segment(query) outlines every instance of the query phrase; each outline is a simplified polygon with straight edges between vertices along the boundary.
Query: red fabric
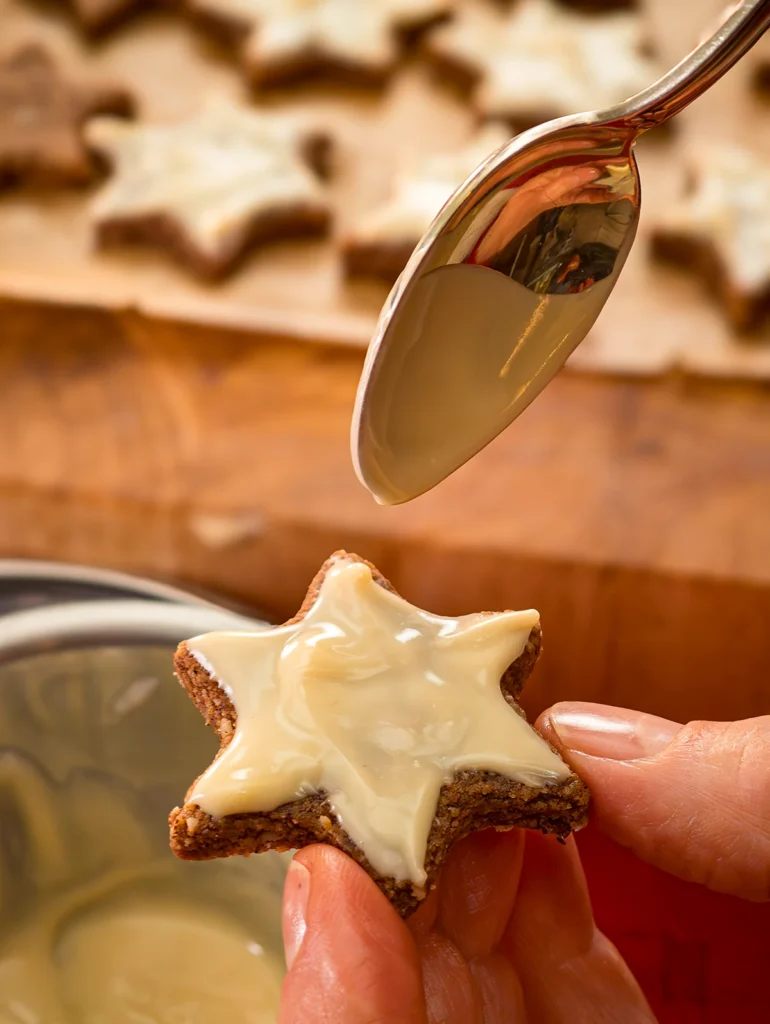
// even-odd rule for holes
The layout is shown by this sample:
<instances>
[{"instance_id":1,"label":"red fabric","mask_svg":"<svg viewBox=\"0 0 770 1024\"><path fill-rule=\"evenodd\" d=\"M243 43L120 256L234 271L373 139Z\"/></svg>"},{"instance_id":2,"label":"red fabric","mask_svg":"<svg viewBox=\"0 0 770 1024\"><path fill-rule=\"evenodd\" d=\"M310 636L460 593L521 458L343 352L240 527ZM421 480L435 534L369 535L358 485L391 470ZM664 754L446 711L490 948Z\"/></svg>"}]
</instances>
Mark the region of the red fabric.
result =
<instances>
[{"instance_id":1,"label":"red fabric","mask_svg":"<svg viewBox=\"0 0 770 1024\"><path fill-rule=\"evenodd\" d=\"M591 826L577 837L591 891L598 925L619 948L643 988L661 1024L739 1024L750 1021L770 1020L770 904L754 904L708 891L702 887L680 881L638 860L630 852L606 839Z\"/></svg>"}]
</instances>

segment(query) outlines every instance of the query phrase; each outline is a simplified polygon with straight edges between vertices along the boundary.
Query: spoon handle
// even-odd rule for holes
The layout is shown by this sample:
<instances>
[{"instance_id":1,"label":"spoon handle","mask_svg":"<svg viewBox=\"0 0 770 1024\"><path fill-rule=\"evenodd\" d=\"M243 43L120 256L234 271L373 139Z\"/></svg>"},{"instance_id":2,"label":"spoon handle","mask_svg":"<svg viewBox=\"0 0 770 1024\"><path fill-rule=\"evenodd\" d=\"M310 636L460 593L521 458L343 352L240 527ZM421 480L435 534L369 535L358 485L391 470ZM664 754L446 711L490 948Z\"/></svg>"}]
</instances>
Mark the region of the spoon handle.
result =
<instances>
[{"instance_id":1,"label":"spoon handle","mask_svg":"<svg viewBox=\"0 0 770 1024\"><path fill-rule=\"evenodd\" d=\"M770 0L744 0L711 37L697 47L677 65L654 84L601 117L602 121L627 127L642 132L663 123L680 112L709 88L737 62L759 39L770 25Z\"/></svg>"}]
</instances>

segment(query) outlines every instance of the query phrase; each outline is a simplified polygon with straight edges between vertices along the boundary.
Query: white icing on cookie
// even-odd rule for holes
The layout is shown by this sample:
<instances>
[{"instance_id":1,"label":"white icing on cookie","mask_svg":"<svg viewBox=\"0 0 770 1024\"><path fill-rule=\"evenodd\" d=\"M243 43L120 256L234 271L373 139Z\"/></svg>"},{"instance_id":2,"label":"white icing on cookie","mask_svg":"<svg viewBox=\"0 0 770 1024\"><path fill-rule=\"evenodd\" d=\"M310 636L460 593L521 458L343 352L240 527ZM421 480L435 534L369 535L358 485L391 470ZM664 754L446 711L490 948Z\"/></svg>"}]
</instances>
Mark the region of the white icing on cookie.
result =
<instances>
[{"instance_id":1,"label":"white icing on cookie","mask_svg":"<svg viewBox=\"0 0 770 1024\"><path fill-rule=\"evenodd\" d=\"M376 583L367 565L342 557L329 568L310 608L300 621L254 633L215 632L187 641L188 650L229 695L237 714L235 736L193 786L187 800L214 817L271 810L315 792L325 793L342 826L380 874L425 883L425 851L442 784L464 769L488 770L535 788L564 781L570 773L563 761L506 701L501 690L501 675L523 652L540 616L534 610L444 618L421 610Z\"/></svg>"},{"instance_id":2,"label":"white icing on cookie","mask_svg":"<svg viewBox=\"0 0 770 1024\"><path fill-rule=\"evenodd\" d=\"M724 146L704 150L698 163L699 172L692 192L678 201L660 215L655 225L659 231L681 234L714 247L732 284L740 291L749 293L764 289L770 281L770 163L740 148Z\"/></svg>"},{"instance_id":3,"label":"white icing on cookie","mask_svg":"<svg viewBox=\"0 0 770 1024\"><path fill-rule=\"evenodd\" d=\"M481 79L475 95L476 104L484 114L495 117L535 114L552 117L613 106L652 83L658 76L657 64L643 53L646 32L638 14L618 12L593 17L568 11L549 0L522 0L507 13L490 6L466 6L455 20L431 33L429 45L437 55L481 73Z\"/></svg>"},{"instance_id":4,"label":"white icing on cookie","mask_svg":"<svg viewBox=\"0 0 770 1024\"><path fill-rule=\"evenodd\" d=\"M258 215L307 207L325 210L329 207L322 187L301 157L301 133L291 121L218 102L186 121L170 125L130 124L111 118L96 118L86 125L88 143L107 157L115 169L112 178L92 203L92 218L97 224L117 218L126 219L162 215L173 220L195 248L206 257L215 258L239 245Z\"/></svg>"},{"instance_id":5,"label":"white icing on cookie","mask_svg":"<svg viewBox=\"0 0 770 1024\"><path fill-rule=\"evenodd\" d=\"M250 29L244 48L245 59L249 65L278 65L300 59L308 54L345 65L361 66L377 71L387 69L398 57L396 30L417 27L446 12L450 6L450 0L191 0L192 6L211 16L238 22Z\"/></svg>"},{"instance_id":6,"label":"white icing on cookie","mask_svg":"<svg viewBox=\"0 0 770 1024\"><path fill-rule=\"evenodd\" d=\"M511 135L508 129L498 124L489 124L480 129L470 141L454 151L431 155L413 170L400 176L391 199L362 218L351 233L349 243L353 248L358 244L407 244L416 245L446 201L479 164L508 141Z\"/></svg>"}]
</instances>

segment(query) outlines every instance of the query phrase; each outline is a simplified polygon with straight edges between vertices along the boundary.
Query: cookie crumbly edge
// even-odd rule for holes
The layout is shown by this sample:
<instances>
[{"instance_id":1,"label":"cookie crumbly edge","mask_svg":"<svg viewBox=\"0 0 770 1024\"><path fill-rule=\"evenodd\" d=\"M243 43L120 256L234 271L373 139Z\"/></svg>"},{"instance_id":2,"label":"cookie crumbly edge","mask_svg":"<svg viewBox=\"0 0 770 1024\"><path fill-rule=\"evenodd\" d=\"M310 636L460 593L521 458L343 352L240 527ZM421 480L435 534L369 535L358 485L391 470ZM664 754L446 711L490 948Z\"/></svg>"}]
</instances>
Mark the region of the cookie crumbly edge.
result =
<instances>
[{"instance_id":1,"label":"cookie crumbly edge","mask_svg":"<svg viewBox=\"0 0 770 1024\"><path fill-rule=\"evenodd\" d=\"M323 793L288 802L271 811L232 815L216 819L191 802L173 809L169 817L171 850L185 860L203 860L275 850L288 851L315 843L327 843L344 851L365 869L403 918L410 915L435 885L441 865L455 842L471 832L490 827L505 830L518 827L539 830L562 838L585 825L590 797L586 785L573 773L561 783L533 788L496 773L479 770L462 770L441 788L428 840L425 864L427 880L423 888L379 874L343 829ZM222 753L234 735L237 716L231 700L182 643L174 659L178 677L208 725L219 735ZM521 655L508 667L500 682L507 703L522 717L526 717L516 701L539 656L541 647L540 627L535 626ZM378 584L394 593L395 589L370 562L341 550L330 557L315 577L299 611L286 625L300 621L312 606L328 568L343 557L367 564Z\"/></svg>"}]
</instances>

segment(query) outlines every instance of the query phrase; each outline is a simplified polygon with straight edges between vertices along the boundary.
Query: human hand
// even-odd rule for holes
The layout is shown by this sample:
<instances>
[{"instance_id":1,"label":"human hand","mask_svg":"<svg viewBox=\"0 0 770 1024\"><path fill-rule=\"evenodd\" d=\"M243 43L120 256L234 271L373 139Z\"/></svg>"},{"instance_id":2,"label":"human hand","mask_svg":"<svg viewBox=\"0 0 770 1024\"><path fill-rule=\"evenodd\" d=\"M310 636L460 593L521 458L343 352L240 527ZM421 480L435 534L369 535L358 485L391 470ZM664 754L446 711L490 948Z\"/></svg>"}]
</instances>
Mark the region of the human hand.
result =
<instances>
[{"instance_id":1,"label":"human hand","mask_svg":"<svg viewBox=\"0 0 770 1024\"><path fill-rule=\"evenodd\" d=\"M364 872L336 849L315 846L299 853L287 880L283 928L290 967L284 986L281 1024L312 1020L322 1024L440 1024L558 1024L647 1023L655 1019L617 951L595 927L574 843L561 847L553 839L536 834L484 832L467 838L452 850L436 891L406 926ZM541 717L539 727L593 790L595 823L613 837L662 869L753 900L770 896L770 718L727 724L699 723L683 726L650 716L594 705L561 703Z\"/></svg>"},{"instance_id":2,"label":"human hand","mask_svg":"<svg viewBox=\"0 0 770 1024\"><path fill-rule=\"evenodd\" d=\"M316 846L301 850L288 871L284 903L284 934L289 972L284 983L279 1024L496 1024L610 1024L654 1024L654 1018L637 985L614 946L596 929L574 840L562 847L554 838L516 830L498 833L490 830L469 836L454 847L443 869L438 888L405 924L361 867L334 847Z\"/></svg>"},{"instance_id":3,"label":"human hand","mask_svg":"<svg viewBox=\"0 0 770 1024\"><path fill-rule=\"evenodd\" d=\"M536 725L586 783L592 794L593 823L617 842L632 849L641 858L681 878L706 885L710 889L757 901L770 900L770 715L733 723L693 722L684 726L650 715L592 704L560 703L545 713Z\"/></svg>"}]
</instances>

